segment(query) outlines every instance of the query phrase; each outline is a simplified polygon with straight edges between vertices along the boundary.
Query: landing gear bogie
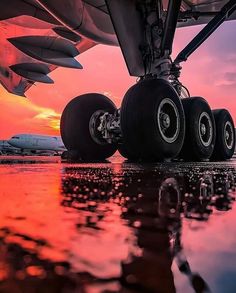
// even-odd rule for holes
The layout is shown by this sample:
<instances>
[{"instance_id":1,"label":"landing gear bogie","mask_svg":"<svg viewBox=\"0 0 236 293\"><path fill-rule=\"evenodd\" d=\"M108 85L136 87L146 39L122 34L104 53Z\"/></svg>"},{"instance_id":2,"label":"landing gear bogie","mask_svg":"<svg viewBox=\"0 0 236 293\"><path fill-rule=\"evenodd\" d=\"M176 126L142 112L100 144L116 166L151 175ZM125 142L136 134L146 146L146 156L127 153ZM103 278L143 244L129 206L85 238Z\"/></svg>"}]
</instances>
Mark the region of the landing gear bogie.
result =
<instances>
[{"instance_id":1,"label":"landing gear bogie","mask_svg":"<svg viewBox=\"0 0 236 293\"><path fill-rule=\"evenodd\" d=\"M235 131L233 119L227 110L221 109L211 111L210 106L202 97L194 97L181 100L172 86L165 80L144 80L132 87L126 94L120 110L118 112L115 106L107 97L97 94L88 94L76 98L69 103L62 114L61 125L61 136L68 151L62 154L63 159L79 161L103 161L114 154L117 149L123 157L131 161L168 161L176 158L185 161L205 161L210 159L214 161L223 161L232 158L235 148Z\"/></svg>"}]
</instances>

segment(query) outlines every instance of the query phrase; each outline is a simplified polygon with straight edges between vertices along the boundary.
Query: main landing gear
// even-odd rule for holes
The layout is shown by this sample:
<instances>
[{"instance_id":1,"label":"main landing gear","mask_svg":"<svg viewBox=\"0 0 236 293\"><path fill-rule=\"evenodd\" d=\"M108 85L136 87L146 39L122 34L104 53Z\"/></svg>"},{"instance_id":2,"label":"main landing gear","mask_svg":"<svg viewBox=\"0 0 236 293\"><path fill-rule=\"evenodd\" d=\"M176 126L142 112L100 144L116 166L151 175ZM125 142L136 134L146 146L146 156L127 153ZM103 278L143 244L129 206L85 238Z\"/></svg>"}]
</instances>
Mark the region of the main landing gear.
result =
<instances>
[{"instance_id":1,"label":"main landing gear","mask_svg":"<svg viewBox=\"0 0 236 293\"><path fill-rule=\"evenodd\" d=\"M104 160L113 155L118 150L124 157L133 161L167 161L173 159L179 159L188 161L221 160L227 160L233 156L235 147L235 138L234 123L228 111L223 109L211 111L210 106L202 97L194 97L181 100L172 85L165 80L157 79L148 79L138 83L129 89L125 96L120 110L117 110L113 102L103 95L97 94L88 94L77 97L69 103L62 114L61 123L61 133L64 144L68 150L65 158L88 161L99 161Z\"/></svg>"},{"instance_id":2,"label":"main landing gear","mask_svg":"<svg viewBox=\"0 0 236 293\"><path fill-rule=\"evenodd\" d=\"M209 104L202 97L190 97L189 93L179 80L181 69L180 63L186 60L236 9L235 1L229 1L186 47L180 53L173 62L171 58L172 45L178 21L185 21L185 13L180 13L182 0L169 0L168 9L164 10L161 0L139 1L134 1L135 5L126 1L106 1L108 10L127 65L131 75L140 77L138 83L131 87L125 95L120 109L117 109L113 102L103 95L97 94L88 94L77 97L66 106L61 119L61 133L62 139L68 151L64 156L71 159L80 159L86 161L96 161L104 160L112 155L118 150L122 156L133 161L169 161L175 159L188 161L227 160L233 156L235 147L235 130L233 120L228 111L223 109L211 111ZM191 10L186 17L191 17Z\"/></svg>"}]
</instances>

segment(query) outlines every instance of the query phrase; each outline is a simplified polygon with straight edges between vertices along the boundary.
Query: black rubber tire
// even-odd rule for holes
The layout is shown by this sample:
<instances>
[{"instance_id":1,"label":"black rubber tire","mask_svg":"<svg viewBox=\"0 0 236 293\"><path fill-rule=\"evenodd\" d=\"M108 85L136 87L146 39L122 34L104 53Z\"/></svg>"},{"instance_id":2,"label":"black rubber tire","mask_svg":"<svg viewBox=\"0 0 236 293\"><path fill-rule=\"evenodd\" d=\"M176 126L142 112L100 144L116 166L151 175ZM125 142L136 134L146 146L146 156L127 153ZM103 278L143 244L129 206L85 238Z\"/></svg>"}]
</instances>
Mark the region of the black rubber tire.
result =
<instances>
[{"instance_id":1,"label":"black rubber tire","mask_svg":"<svg viewBox=\"0 0 236 293\"><path fill-rule=\"evenodd\" d=\"M235 149L235 128L233 120L229 112L225 109L218 109L212 111L214 116L216 127L216 142L214 150L212 157L213 160L217 160L222 161L231 159L234 153ZM225 127L227 122L231 124L233 129L232 136L232 146L228 147L225 141Z\"/></svg>"},{"instance_id":2,"label":"black rubber tire","mask_svg":"<svg viewBox=\"0 0 236 293\"><path fill-rule=\"evenodd\" d=\"M116 107L112 101L105 96L100 94L94 93L90 93L79 96L70 101L64 110L62 114L60 126L61 134L62 139L65 146L68 150L79 153L82 160L90 161L103 160L113 155L117 149L117 145L113 144L109 144L105 142L105 140L103 144L98 144L92 137L89 130L89 124L91 116L98 110L103 110L113 114L116 110Z\"/></svg>"},{"instance_id":3,"label":"black rubber tire","mask_svg":"<svg viewBox=\"0 0 236 293\"><path fill-rule=\"evenodd\" d=\"M177 156L181 149L183 144L185 131L185 121L183 107L178 95L174 88L167 81L160 79L147 79L142 81L141 81L130 88L124 97L121 108L121 128L123 136L127 157L136 158L140 160L144 160L161 161L173 158ZM164 98L168 98L175 105L179 118L179 131L174 142L168 144L161 136L158 126L157 112L160 105Z\"/></svg>"},{"instance_id":4,"label":"black rubber tire","mask_svg":"<svg viewBox=\"0 0 236 293\"><path fill-rule=\"evenodd\" d=\"M181 158L187 161L204 161L209 159L212 155L214 149L216 136L215 125L214 118L211 110L209 105L206 100L200 97L193 97L187 98L182 100L183 105L185 113L186 129L186 133L183 148L180 154L180 158ZM212 124L212 139L207 147L202 142L200 138L199 129L199 120L203 112L208 114Z\"/></svg>"},{"instance_id":5,"label":"black rubber tire","mask_svg":"<svg viewBox=\"0 0 236 293\"><path fill-rule=\"evenodd\" d=\"M75 150L72 150L68 151L64 151L61 156L62 161L63 160L70 161L81 161L81 157L79 152Z\"/></svg>"}]
</instances>

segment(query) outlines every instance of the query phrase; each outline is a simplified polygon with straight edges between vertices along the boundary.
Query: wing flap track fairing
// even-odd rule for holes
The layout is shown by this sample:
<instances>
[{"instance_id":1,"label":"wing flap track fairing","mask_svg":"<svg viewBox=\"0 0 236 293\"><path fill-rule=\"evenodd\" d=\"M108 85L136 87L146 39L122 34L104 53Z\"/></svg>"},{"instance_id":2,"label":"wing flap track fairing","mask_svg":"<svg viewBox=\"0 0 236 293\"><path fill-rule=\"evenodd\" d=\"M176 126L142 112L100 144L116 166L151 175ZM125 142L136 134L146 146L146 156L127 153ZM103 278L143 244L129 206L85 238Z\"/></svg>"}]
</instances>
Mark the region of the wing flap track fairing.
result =
<instances>
[{"instance_id":1,"label":"wing flap track fairing","mask_svg":"<svg viewBox=\"0 0 236 293\"><path fill-rule=\"evenodd\" d=\"M8 39L10 43L14 45L18 49L27 55L33 58L43 62L63 67L82 69L82 66L75 58L79 53L78 49L74 45L73 43L65 39L49 36L27 36L23 37L19 37L13 38Z\"/></svg>"}]
</instances>

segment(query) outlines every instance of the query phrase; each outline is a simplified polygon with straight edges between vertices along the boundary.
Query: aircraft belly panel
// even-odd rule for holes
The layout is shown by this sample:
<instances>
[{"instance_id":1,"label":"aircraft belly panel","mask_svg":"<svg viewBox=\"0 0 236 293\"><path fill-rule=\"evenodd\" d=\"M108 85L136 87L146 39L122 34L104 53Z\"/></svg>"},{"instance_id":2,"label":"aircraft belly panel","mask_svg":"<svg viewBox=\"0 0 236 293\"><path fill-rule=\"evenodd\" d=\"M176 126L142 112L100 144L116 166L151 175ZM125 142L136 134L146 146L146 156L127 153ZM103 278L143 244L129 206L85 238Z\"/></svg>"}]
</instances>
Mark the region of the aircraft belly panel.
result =
<instances>
[{"instance_id":1,"label":"aircraft belly panel","mask_svg":"<svg viewBox=\"0 0 236 293\"><path fill-rule=\"evenodd\" d=\"M59 2L58 0L38 0L39 3L60 22L71 29L75 32L80 34L94 41L95 42L110 45L118 45L117 39L115 34L109 14L108 14L94 6L80 0L64 0Z\"/></svg>"},{"instance_id":2,"label":"aircraft belly panel","mask_svg":"<svg viewBox=\"0 0 236 293\"><path fill-rule=\"evenodd\" d=\"M212 6L216 4L223 3L224 1L224 5L227 1L228 0L186 0L183 2L185 2L190 5L203 5L203 4L205 5Z\"/></svg>"},{"instance_id":3,"label":"aircraft belly panel","mask_svg":"<svg viewBox=\"0 0 236 293\"><path fill-rule=\"evenodd\" d=\"M186 5L185 10L189 10L203 12L216 12L220 11L223 6L227 3L228 3L228 0L212 1L214 0L185 0L184 2ZM189 19L183 22L178 22L178 27L185 27L197 25L204 24L208 23L212 18L213 17L199 17L197 20L193 19ZM236 12L231 15L227 21L234 20L236 19Z\"/></svg>"}]
</instances>

